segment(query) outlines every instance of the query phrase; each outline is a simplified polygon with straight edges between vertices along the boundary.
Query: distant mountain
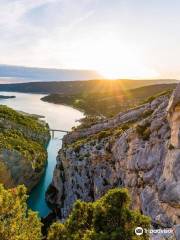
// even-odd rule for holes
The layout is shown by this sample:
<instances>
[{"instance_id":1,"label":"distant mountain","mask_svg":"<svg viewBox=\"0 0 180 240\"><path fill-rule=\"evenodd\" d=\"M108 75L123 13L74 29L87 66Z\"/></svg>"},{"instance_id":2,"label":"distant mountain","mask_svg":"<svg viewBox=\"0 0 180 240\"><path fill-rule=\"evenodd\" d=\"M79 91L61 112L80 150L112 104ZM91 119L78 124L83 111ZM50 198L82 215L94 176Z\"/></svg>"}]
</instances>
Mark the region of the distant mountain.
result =
<instances>
[{"instance_id":1,"label":"distant mountain","mask_svg":"<svg viewBox=\"0 0 180 240\"><path fill-rule=\"evenodd\" d=\"M95 71L85 70L74 70L62 69L42 68L26 67L20 66L0 65L0 77L1 83L4 82L4 83L9 82L13 82L13 78L15 83L16 82L22 82L43 81L66 81L83 80L87 80L103 78Z\"/></svg>"},{"instance_id":2,"label":"distant mountain","mask_svg":"<svg viewBox=\"0 0 180 240\"><path fill-rule=\"evenodd\" d=\"M126 90L152 85L167 84L171 84L179 82L176 80L111 80L113 81L107 80L90 80L88 81L59 81L53 82L55 81L49 82L28 82L24 83L6 84L0 84L0 91L17 92L32 93L55 94L67 94L65 95L72 94L79 94L96 92L97 93L103 93L114 92L114 94L119 93Z\"/></svg>"}]
</instances>

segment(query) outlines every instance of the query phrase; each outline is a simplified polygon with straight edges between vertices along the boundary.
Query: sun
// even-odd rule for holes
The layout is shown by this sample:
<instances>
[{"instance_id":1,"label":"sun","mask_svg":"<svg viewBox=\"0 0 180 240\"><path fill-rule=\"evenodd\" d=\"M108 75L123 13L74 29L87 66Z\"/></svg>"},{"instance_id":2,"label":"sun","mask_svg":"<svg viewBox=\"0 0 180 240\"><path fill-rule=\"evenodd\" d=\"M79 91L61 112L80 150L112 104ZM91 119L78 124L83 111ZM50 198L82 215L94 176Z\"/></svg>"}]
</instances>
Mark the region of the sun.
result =
<instances>
[{"instance_id":1,"label":"sun","mask_svg":"<svg viewBox=\"0 0 180 240\"><path fill-rule=\"evenodd\" d=\"M100 74L101 75L105 78L113 80L113 79L117 79L122 77L121 70L120 72L120 67L116 69L115 68L107 69L102 70L102 69L98 71Z\"/></svg>"},{"instance_id":2,"label":"sun","mask_svg":"<svg viewBox=\"0 0 180 240\"><path fill-rule=\"evenodd\" d=\"M113 80L114 79L133 79L156 78L160 75L157 72L152 69L147 68L146 66L142 64L137 64L135 61L134 63L128 62L125 67L123 63L119 63L119 64L117 67L115 63L114 64L112 67L110 63L108 67L107 67L99 69L98 72L105 78Z\"/></svg>"},{"instance_id":3,"label":"sun","mask_svg":"<svg viewBox=\"0 0 180 240\"><path fill-rule=\"evenodd\" d=\"M77 69L86 69L95 70L102 75L102 77L109 79L130 78L134 79L153 78L157 78L159 75L157 71L148 65L146 60L147 56L141 47L136 44L129 44L121 40L120 36L111 35L107 36L104 34L102 38L89 37L81 40L74 50L71 49L70 55L72 59L68 61L69 64Z\"/></svg>"},{"instance_id":4,"label":"sun","mask_svg":"<svg viewBox=\"0 0 180 240\"><path fill-rule=\"evenodd\" d=\"M105 41L102 48L100 48L101 50L98 55L97 59L95 63L98 66L94 66L99 73L104 77L109 79L128 78L136 79L151 78L155 78L159 76L158 72L156 71L152 68L148 66L147 66L144 55L140 49L138 49L138 46L130 46L127 44L123 44L118 41L115 39L109 39L107 42Z\"/></svg>"}]
</instances>

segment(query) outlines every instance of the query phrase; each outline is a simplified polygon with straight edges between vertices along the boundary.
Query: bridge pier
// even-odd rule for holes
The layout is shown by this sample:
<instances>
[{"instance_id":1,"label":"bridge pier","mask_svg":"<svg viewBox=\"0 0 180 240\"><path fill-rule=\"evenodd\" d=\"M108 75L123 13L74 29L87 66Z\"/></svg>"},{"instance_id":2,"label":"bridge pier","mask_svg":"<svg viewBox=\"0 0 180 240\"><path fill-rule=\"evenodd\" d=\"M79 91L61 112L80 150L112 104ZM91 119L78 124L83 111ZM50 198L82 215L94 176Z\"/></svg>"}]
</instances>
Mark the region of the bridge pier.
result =
<instances>
[{"instance_id":1,"label":"bridge pier","mask_svg":"<svg viewBox=\"0 0 180 240\"><path fill-rule=\"evenodd\" d=\"M52 138L54 138L54 131L52 131Z\"/></svg>"}]
</instances>

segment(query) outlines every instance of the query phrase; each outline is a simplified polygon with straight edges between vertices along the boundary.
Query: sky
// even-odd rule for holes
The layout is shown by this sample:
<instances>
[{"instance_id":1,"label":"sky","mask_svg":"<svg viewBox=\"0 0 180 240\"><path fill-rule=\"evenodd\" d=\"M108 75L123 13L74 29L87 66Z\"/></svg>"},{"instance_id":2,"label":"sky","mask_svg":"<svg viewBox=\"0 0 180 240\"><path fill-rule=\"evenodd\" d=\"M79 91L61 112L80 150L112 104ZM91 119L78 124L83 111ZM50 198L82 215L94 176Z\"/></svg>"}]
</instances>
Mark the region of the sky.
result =
<instances>
[{"instance_id":1,"label":"sky","mask_svg":"<svg viewBox=\"0 0 180 240\"><path fill-rule=\"evenodd\" d=\"M0 0L0 64L72 69L88 69L96 70L105 77L114 78L175 78L180 79L180 0Z\"/></svg>"}]
</instances>

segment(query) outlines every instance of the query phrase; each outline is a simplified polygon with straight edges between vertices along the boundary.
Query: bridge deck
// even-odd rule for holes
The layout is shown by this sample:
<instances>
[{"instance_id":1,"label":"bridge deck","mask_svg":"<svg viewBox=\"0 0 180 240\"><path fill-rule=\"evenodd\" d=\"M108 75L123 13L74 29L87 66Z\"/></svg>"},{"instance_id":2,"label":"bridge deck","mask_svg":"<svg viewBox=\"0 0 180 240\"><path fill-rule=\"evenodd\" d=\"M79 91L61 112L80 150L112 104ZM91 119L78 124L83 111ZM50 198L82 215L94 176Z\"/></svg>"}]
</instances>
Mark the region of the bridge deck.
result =
<instances>
[{"instance_id":1,"label":"bridge deck","mask_svg":"<svg viewBox=\"0 0 180 240\"><path fill-rule=\"evenodd\" d=\"M55 132L63 132L67 133L70 132L66 130L54 129L50 129L50 131Z\"/></svg>"}]
</instances>

